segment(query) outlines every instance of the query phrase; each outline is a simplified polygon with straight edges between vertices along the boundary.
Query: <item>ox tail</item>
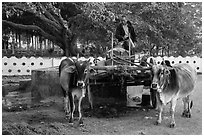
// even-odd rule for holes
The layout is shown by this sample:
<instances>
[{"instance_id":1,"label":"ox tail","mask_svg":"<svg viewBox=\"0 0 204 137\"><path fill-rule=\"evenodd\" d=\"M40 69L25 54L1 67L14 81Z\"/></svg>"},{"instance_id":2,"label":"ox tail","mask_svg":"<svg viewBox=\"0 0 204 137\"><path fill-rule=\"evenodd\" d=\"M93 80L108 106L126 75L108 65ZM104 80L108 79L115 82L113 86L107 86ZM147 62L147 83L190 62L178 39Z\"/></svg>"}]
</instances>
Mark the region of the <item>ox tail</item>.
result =
<instances>
[{"instance_id":1,"label":"ox tail","mask_svg":"<svg viewBox=\"0 0 204 137\"><path fill-rule=\"evenodd\" d=\"M193 106L193 101L191 99L190 104L190 110Z\"/></svg>"},{"instance_id":2,"label":"ox tail","mask_svg":"<svg viewBox=\"0 0 204 137\"><path fill-rule=\"evenodd\" d=\"M64 97L66 97L66 92L62 86L61 85L61 89Z\"/></svg>"},{"instance_id":3,"label":"ox tail","mask_svg":"<svg viewBox=\"0 0 204 137\"><path fill-rule=\"evenodd\" d=\"M61 67L62 67L60 63L59 68L59 78L61 74Z\"/></svg>"},{"instance_id":4,"label":"ox tail","mask_svg":"<svg viewBox=\"0 0 204 137\"><path fill-rule=\"evenodd\" d=\"M70 92L68 92L68 96L70 101L70 110L72 114L73 108L73 101L74 101L72 97L72 93Z\"/></svg>"}]
</instances>

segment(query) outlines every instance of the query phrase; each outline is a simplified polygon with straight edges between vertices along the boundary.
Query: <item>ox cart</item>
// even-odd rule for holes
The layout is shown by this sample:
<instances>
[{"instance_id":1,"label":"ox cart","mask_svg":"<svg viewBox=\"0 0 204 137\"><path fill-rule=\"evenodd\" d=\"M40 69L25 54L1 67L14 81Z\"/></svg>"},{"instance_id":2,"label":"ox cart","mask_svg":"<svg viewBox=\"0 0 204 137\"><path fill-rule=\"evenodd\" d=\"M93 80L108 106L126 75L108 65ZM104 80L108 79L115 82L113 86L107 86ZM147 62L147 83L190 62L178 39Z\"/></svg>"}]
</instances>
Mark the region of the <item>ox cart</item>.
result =
<instances>
[{"instance_id":1,"label":"ox cart","mask_svg":"<svg viewBox=\"0 0 204 137\"><path fill-rule=\"evenodd\" d=\"M120 47L113 48L113 46L111 50L107 52L105 60L99 61L93 66L90 66L90 75L89 82L88 86L91 91L93 86L97 87L101 87L101 86L105 87L112 86L120 87L118 92L120 92L127 103L128 96L126 91L131 88L128 87L136 87L142 85L144 89L148 89L149 93L149 95L144 95L143 94L141 98L136 97L131 99L135 101L141 102L139 106L143 106L147 105L153 107L154 109L156 105L156 101L155 92L151 89L152 75L151 68L146 61L148 59L144 56L142 57L138 54L131 56L130 51L128 51ZM113 92L113 90L112 90L108 92Z\"/></svg>"}]
</instances>

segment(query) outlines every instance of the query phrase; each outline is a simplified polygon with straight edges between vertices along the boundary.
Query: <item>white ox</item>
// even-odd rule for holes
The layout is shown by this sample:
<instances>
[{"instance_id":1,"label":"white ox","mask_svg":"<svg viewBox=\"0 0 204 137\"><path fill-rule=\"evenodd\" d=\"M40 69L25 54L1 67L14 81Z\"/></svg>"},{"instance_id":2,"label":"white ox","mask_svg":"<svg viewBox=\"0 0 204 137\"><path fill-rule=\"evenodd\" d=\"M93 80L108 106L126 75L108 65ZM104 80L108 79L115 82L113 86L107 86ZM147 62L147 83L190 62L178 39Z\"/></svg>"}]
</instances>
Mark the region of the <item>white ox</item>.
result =
<instances>
[{"instance_id":1,"label":"white ox","mask_svg":"<svg viewBox=\"0 0 204 137\"><path fill-rule=\"evenodd\" d=\"M160 124L162 120L162 116L163 106L170 102L171 104L170 108L171 120L170 127L175 127L176 125L174 117L175 107L176 107L177 99L182 98L183 100L184 106L184 110L182 115L189 118L191 117L191 112L192 102L190 99L190 95L194 90L197 75L195 70L187 64L177 64L173 66L159 65L154 64L152 67L153 77L152 83L151 85L152 89L156 90L157 105L157 109L159 110L158 120L157 118L156 124Z\"/></svg>"}]
</instances>

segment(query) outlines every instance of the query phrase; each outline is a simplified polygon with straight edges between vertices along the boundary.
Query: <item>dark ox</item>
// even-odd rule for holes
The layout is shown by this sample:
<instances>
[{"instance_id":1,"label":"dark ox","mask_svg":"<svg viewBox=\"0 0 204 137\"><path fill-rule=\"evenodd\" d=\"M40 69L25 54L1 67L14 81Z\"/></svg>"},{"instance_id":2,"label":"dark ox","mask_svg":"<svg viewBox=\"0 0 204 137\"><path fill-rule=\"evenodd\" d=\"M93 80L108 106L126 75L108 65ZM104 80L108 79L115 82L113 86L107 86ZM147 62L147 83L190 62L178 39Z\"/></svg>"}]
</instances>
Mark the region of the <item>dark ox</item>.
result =
<instances>
[{"instance_id":1,"label":"dark ox","mask_svg":"<svg viewBox=\"0 0 204 137\"><path fill-rule=\"evenodd\" d=\"M85 98L86 89L86 85L88 78L87 72L89 65L89 61L80 61L74 60L71 58L67 58L63 60L62 59L60 66L59 65L60 84L62 88L64 96L64 106L66 117L67 118L69 118L69 123L73 123L73 120L75 108L74 98L78 99L78 103L79 119L79 124L81 125L83 124L81 110L81 102L83 98L84 96Z\"/></svg>"},{"instance_id":2,"label":"dark ox","mask_svg":"<svg viewBox=\"0 0 204 137\"><path fill-rule=\"evenodd\" d=\"M162 119L162 116L163 106L170 102L171 103L170 108L170 112L171 118L170 127L175 127L176 125L174 117L175 107L176 107L177 99L182 98L184 106L184 110L182 114L182 116L190 118L191 116L191 112L192 102L190 99L190 95L194 90L196 78L197 75L195 70L187 64L177 64L173 66L168 65L168 66L164 64L165 65L154 65L152 66L153 78L152 83L151 85L152 89L156 90L157 108L159 112L158 118L156 122L157 125L161 123Z\"/></svg>"}]
</instances>

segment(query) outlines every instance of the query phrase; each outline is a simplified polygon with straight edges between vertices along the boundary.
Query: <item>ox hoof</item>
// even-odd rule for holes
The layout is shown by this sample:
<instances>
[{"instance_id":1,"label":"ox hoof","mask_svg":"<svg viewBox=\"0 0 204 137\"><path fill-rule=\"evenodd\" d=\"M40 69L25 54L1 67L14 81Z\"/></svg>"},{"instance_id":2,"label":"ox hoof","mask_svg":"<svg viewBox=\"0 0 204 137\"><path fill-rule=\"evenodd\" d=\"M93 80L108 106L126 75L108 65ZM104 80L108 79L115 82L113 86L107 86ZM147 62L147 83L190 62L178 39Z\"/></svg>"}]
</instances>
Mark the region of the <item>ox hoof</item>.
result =
<instances>
[{"instance_id":1,"label":"ox hoof","mask_svg":"<svg viewBox=\"0 0 204 137\"><path fill-rule=\"evenodd\" d=\"M70 112L65 111L65 115L68 116L70 116Z\"/></svg>"},{"instance_id":2,"label":"ox hoof","mask_svg":"<svg viewBox=\"0 0 204 137\"><path fill-rule=\"evenodd\" d=\"M74 123L73 122L69 122L69 125L74 125Z\"/></svg>"},{"instance_id":3,"label":"ox hoof","mask_svg":"<svg viewBox=\"0 0 204 137\"><path fill-rule=\"evenodd\" d=\"M191 118L191 113L186 111L185 110L182 114L182 116L187 118Z\"/></svg>"},{"instance_id":4,"label":"ox hoof","mask_svg":"<svg viewBox=\"0 0 204 137\"><path fill-rule=\"evenodd\" d=\"M80 120L79 119L78 124L80 127L84 126L83 122L84 121Z\"/></svg>"},{"instance_id":5,"label":"ox hoof","mask_svg":"<svg viewBox=\"0 0 204 137\"><path fill-rule=\"evenodd\" d=\"M182 114L182 117L185 117L186 113L184 111Z\"/></svg>"},{"instance_id":6,"label":"ox hoof","mask_svg":"<svg viewBox=\"0 0 204 137\"><path fill-rule=\"evenodd\" d=\"M72 124L73 126L73 120L71 119L69 119L69 124Z\"/></svg>"},{"instance_id":7,"label":"ox hoof","mask_svg":"<svg viewBox=\"0 0 204 137\"><path fill-rule=\"evenodd\" d=\"M191 114L189 112L186 117L189 118L191 118Z\"/></svg>"},{"instance_id":8,"label":"ox hoof","mask_svg":"<svg viewBox=\"0 0 204 137\"><path fill-rule=\"evenodd\" d=\"M155 125L160 125L161 123L161 122L157 120L154 124Z\"/></svg>"},{"instance_id":9,"label":"ox hoof","mask_svg":"<svg viewBox=\"0 0 204 137\"><path fill-rule=\"evenodd\" d=\"M170 126L170 128L172 128L176 127L176 124L175 123L171 123Z\"/></svg>"},{"instance_id":10,"label":"ox hoof","mask_svg":"<svg viewBox=\"0 0 204 137\"><path fill-rule=\"evenodd\" d=\"M81 127L84 127L84 124L83 123L79 123L80 128Z\"/></svg>"},{"instance_id":11,"label":"ox hoof","mask_svg":"<svg viewBox=\"0 0 204 137\"><path fill-rule=\"evenodd\" d=\"M69 119L69 116L67 115L66 114L65 119Z\"/></svg>"},{"instance_id":12,"label":"ox hoof","mask_svg":"<svg viewBox=\"0 0 204 137\"><path fill-rule=\"evenodd\" d=\"M191 114L189 113L188 113L184 116L187 118L191 118Z\"/></svg>"}]
</instances>

